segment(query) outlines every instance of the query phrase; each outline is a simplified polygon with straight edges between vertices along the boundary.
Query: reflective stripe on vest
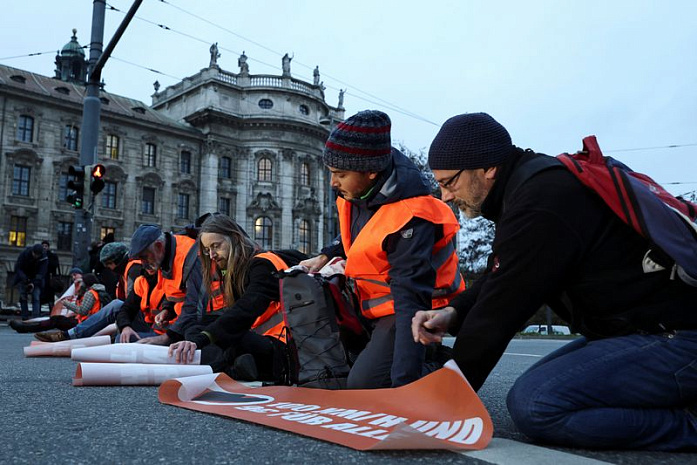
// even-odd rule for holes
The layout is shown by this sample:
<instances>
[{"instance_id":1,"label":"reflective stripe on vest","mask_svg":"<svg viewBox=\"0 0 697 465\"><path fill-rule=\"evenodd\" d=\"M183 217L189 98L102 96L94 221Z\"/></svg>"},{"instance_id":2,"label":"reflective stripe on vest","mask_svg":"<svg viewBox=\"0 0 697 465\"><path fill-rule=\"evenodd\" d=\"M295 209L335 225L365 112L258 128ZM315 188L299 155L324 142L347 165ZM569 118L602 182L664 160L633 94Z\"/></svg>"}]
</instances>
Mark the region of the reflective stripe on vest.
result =
<instances>
[{"instance_id":1,"label":"reflective stripe on vest","mask_svg":"<svg viewBox=\"0 0 697 465\"><path fill-rule=\"evenodd\" d=\"M135 259L137 260L129 260L126 265L123 274L119 278L117 285L116 294L117 299L125 301L128 294L127 284L128 282L128 274L132 266L136 264L142 264L141 260Z\"/></svg>"},{"instance_id":2,"label":"reflective stripe on vest","mask_svg":"<svg viewBox=\"0 0 697 465\"><path fill-rule=\"evenodd\" d=\"M171 253L173 256L172 265L167 277L163 274L161 268L160 270L163 290L167 300L175 303L174 309L177 315L181 315L181 310L186 297L185 284L183 281L183 270L185 261L196 241L190 237L179 235L170 235L172 247Z\"/></svg>"},{"instance_id":3,"label":"reflective stripe on vest","mask_svg":"<svg viewBox=\"0 0 697 465\"><path fill-rule=\"evenodd\" d=\"M219 280L211 281L211 289L208 302L207 309L207 313L214 313L221 310L225 308L225 304L224 293L222 287L223 282Z\"/></svg>"},{"instance_id":4,"label":"reflective stripe on vest","mask_svg":"<svg viewBox=\"0 0 697 465\"><path fill-rule=\"evenodd\" d=\"M358 297L362 314L370 319L394 314L394 302L389 283L389 275L390 265L382 245L388 236L398 232L413 218L418 217L437 225L441 225L443 230L443 238L434 245L432 251L432 265L436 272L436 280L432 297L432 308L445 307L453 297L463 291L465 286L459 270L459 261L455 250L454 243L459 224L451 209L441 201L430 196L420 196L382 205L366 224L352 243L350 231L351 223L351 203L341 198L337 198L342 243L347 257L345 275L354 281L354 290Z\"/></svg>"},{"instance_id":5,"label":"reflective stripe on vest","mask_svg":"<svg viewBox=\"0 0 697 465\"><path fill-rule=\"evenodd\" d=\"M280 302L271 302L263 314L255 320L252 326L252 330L258 334L271 336L285 342L285 332L283 331L284 325L281 304ZM279 272L288 268L288 265L278 256L270 252L266 252L255 255L270 261Z\"/></svg>"}]
</instances>

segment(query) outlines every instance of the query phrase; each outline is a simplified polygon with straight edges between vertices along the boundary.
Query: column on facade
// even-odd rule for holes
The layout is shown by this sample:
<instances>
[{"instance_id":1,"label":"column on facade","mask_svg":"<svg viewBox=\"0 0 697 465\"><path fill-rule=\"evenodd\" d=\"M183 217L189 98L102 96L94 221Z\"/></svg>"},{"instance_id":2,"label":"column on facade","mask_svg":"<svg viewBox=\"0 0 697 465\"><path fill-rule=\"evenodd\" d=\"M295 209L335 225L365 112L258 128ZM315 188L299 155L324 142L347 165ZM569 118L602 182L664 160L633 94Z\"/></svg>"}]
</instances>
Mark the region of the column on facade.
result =
<instances>
[{"instance_id":1,"label":"column on facade","mask_svg":"<svg viewBox=\"0 0 697 465\"><path fill-rule=\"evenodd\" d=\"M210 149L202 156L201 163L201 172L200 193L199 214L210 212L214 212L218 210L218 169L219 159L214 149Z\"/></svg>"}]
</instances>

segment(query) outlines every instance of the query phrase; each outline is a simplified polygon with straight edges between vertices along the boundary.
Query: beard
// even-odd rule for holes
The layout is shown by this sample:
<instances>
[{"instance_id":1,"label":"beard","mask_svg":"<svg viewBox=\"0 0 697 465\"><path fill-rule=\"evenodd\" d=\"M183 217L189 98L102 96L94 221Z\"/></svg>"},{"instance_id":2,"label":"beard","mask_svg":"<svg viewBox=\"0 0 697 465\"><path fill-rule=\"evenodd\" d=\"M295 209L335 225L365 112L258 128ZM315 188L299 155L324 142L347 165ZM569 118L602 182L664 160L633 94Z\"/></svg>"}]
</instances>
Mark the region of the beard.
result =
<instances>
[{"instance_id":1,"label":"beard","mask_svg":"<svg viewBox=\"0 0 697 465\"><path fill-rule=\"evenodd\" d=\"M472 205L460 199L456 199L454 202L456 207L464 214L467 218L472 219L482 216L481 209L481 203L477 205Z\"/></svg>"}]
</instances>

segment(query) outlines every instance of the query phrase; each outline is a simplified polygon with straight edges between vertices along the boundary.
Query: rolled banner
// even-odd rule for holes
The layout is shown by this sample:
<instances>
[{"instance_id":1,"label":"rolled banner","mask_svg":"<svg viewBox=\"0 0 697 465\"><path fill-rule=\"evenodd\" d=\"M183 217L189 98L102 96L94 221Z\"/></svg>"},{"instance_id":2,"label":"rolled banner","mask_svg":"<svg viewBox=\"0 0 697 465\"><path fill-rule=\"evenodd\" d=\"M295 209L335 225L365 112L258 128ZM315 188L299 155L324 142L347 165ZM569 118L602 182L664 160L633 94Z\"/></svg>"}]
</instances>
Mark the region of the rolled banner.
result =
<instances>
[{"instance_id":1,"label":"rolled banner","mask_svg":"<svg viewBox=\"0 0 697 465\"><path fill-rule=\"evenodd\" d=\"M169 379L176 378L182 378L199 375L212 374L212 368L208 365L185 365L122 363L79 363L72 381L73 386L109 386L132 385L157 386Z\"/></svg>"},{"instance_id":2,"label":"rolled banner","mask_svg":"<svg viewBox=\"0 0 697 465\"><path fill-rule=\"evenodd\" d=\"M168 355L169 348L165 346L160 346L144 344L131 343L127 344L115 344L107 346L91 347L82 348L73 350L71 356L72 360L80 362L123 363L162 364L177 364L174 359ZM194 357L194 361L184 365L200 365L201 355L201 350L196 350Z\"/></svg>"},{"instance_id":3,"label":"rolled banner","mask_svg":"<svg viewBox=\"0 0 697 465\"><path fill-rule=\"evenodd\" d=\"M74 339L52 343L47 343L33 346L23 347L25 357L49 356L60 357L70 357L72 348L77 348L108 345L112 343L110 336L99 336L97 337Z\"/></svg>"}]
</instances>

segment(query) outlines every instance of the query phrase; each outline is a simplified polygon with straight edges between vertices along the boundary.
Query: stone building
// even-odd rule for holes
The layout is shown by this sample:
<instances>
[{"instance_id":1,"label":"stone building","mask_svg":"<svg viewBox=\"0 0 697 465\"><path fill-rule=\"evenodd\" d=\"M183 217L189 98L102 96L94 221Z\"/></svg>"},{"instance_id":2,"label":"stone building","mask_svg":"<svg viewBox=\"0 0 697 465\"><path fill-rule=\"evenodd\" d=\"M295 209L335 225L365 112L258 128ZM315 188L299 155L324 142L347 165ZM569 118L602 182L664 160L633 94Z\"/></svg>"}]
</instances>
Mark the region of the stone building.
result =
<instances>
[{"instance_id":1,"label":"stone building","mask_svg":"<svg viewBox=\"0 0 697 465\"><path fill-rule=\"evenodd\" d=\"M133 231L141 223L155 223L167 230L179 230L205 212L220 211L233 217L265 248L297 248L312 255L336 235L333 197L321 158L322 149L332 125L344 118L343 101L335 108L325 102L324 87L315 74L313 84L292 77L289 58L284 57L282 75L251 75L246 55L239 56L237 74L220 68L217 44L212 45L209 67L163 90L156 81L151 106L133 99L102 91L98 162L106 166L105 187L93 203L92 240L97 241L112 232L116 240L128 242ZM17 300L11 285L16 257L27 246L48 239L60 258L64 274L71 265L75 231L74 210L68 200L69 166L79 164L80 132L87 63L74 29L72 39L56 56L55 78L0 65L0 195L2 199L0 230L0 300L11 303Z\"/></svg>"}]
</instances>

